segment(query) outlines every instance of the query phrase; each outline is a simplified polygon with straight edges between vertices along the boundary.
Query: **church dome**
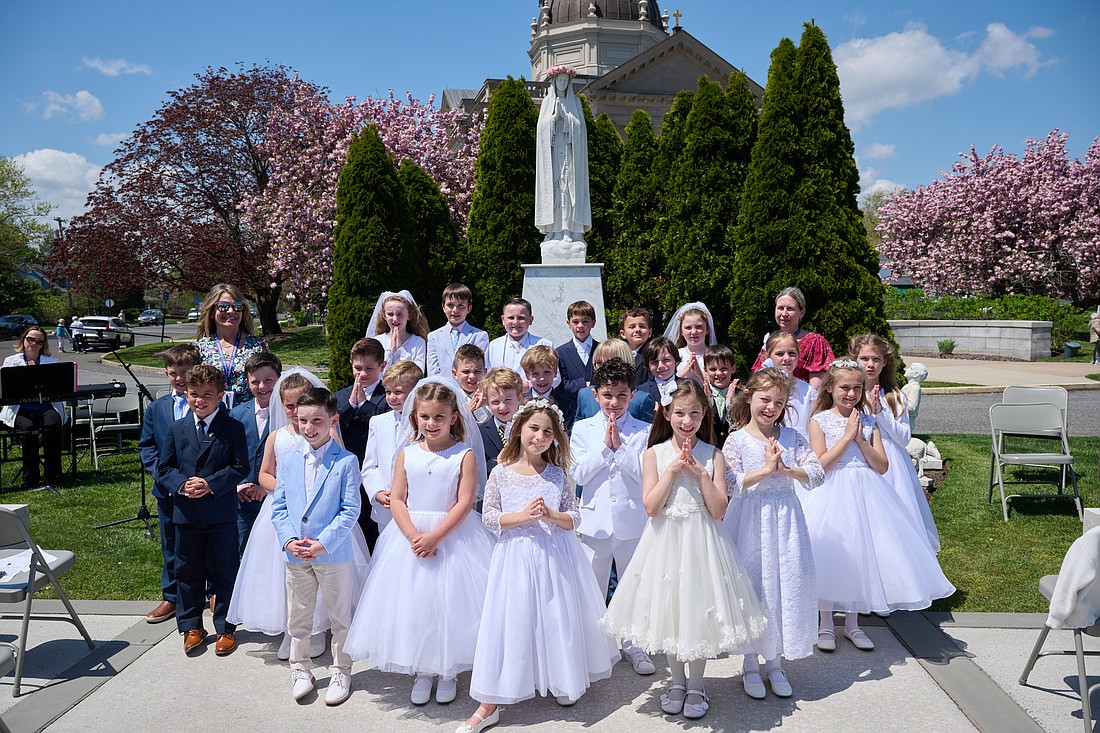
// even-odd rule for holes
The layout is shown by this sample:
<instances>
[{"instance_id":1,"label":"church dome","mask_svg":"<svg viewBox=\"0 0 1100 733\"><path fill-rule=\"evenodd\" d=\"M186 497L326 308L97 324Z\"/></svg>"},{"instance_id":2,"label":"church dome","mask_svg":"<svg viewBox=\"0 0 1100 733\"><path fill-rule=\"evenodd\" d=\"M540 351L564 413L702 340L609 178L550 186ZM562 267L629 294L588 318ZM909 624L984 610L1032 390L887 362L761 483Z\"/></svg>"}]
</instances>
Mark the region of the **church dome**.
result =
<instances>
[{"instance_id":1,"label":"church dome","mask_svg":"<svg viewBox=\"0 0 1100 733\"><path fill-rule=\"evenodd\" d=\"M553 25L588 19L590 12L590 6L594 5L597 17L612 20L641 20L639 6L644 0L549 0L548 22ZM661 14L657 0L647 0L647 21L659 30L664 30Z\"/></svg>"}]
</instances>

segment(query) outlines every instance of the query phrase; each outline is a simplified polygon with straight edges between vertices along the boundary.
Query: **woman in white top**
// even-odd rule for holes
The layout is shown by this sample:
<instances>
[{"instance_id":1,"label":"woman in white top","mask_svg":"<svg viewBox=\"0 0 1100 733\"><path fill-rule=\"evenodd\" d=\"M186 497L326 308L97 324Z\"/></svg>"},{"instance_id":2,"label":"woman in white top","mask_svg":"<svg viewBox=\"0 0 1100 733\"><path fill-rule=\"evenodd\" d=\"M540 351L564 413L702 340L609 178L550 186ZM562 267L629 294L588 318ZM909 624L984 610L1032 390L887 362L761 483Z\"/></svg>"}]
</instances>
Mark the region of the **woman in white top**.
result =
<instances>
[{"instance_id":1,"label":"woman in white top","mask_svg":"<svg viewBox=\"0 0 1100 733\"><path fill-rule=\"evenodd\" d=\"M21 405L6 405L0 413L0 421L21 433L23 464L23 479L22 488L34 488L40 486L39 457L40 434L45 447L45 485L53 484L61 478L61 425L67 420L63 403L29 403ZM16 344L16 353L6 358L2 367L34 366L57 363L57 358L51 355L45 329L35 325L27 327Z\"/></svg>"}]
</instances>

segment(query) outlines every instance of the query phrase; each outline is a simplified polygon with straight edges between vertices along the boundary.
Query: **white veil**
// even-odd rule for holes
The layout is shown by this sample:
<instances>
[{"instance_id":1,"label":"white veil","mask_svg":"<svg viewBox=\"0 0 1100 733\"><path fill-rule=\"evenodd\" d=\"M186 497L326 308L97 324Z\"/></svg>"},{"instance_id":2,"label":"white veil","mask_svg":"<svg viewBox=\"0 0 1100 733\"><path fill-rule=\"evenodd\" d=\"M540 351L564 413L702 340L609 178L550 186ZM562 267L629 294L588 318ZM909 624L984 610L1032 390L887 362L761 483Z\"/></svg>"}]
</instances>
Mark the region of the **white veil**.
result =
<instances>
[{"instance_id":1,"label":"white veil","mask_svg":"<svg viewBox=\"0 0 1100 733\"><path fill-rule=\"evenodd\" d=\"M378 335L376 324L380 313L382 312L384 302L391 296L399 296L410 302L415 306L419 307L411 293L406 288L399 291L384 291L377 300L365 333L365 338L377 337ZM409 314L411 320L413 313Z\"/></svg>"},{"instance_id":2,"label":"white veil","mask_svg":"<svg viewBox=\"0 0 1100 733\"><path fill-rule=\"evenodd\" d=\"M420 380L406 404L399 447L418 440L411 416L416 397L419 391L429 384L440 384L450 390L455 396L465 434L464 442L474 454L478 470L476 495L479 499L482 497L487 474L485 453L478 424L469 408L465 394L452 376L437 375Z\"/></svg>"},{"instance_id":3,"label":"white veil","mask_svg":"<svg viewBox=\"0 0 1100 733\"><path fill-rule=\"evenodd\" d=\"M691 302L682 306L678 309L670 320L664 334L666 338L675 343L680 335L681 323L682 318L686 311L695 309L703 312L707 318L708 330L707 345L715 345L717 342L715 326L711 313L705 304L701 302Z\"/></svg>"}]
</instances>

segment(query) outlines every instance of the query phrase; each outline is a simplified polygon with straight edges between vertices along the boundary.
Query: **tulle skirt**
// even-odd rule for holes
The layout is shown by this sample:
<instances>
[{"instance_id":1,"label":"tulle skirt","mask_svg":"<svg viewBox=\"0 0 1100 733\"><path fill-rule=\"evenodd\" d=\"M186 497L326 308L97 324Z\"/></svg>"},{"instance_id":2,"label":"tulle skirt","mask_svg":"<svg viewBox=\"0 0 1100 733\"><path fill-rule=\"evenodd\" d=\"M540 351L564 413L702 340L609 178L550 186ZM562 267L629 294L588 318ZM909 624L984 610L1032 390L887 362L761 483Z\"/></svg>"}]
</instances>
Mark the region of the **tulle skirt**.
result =
<instances>
[{"instance_id":1,"label":"tulle skirt","mask_svg":"<svg viewBox=\"0 0 1100 733\"><path fill-rule=\"evenodd\" d=\"M405 674L432 674L450 678L472 668L494 539L482 525L480 515L472 511L438 544L435 557L421 558L414 555L409 542L396 522L390 522L376 543L372 572L361 594L356 614L348 633L346 650L354 660L365 660L370 668ZM420 532L428 532L439 526L446 512L409 512L413 523Z\"/></svg>"},{"instance_id":2,"label":"tulle skirt","mask_svg":"<svg viewBox=\"0 0 1100 733\"><path fill-rule=\"evenodd\" d=\"M885 438L883 442L889 463L889 468L884 478L890 483L900 503L918 530L923 530L931 550L937 554L940 549L940 538L924 490L920 483L907 450L891 440Z\"/></svg>"},{"instance_id":3,"label":"tulle skirt","mask_svg":"<svg viewBox=\"0 0 1100 733\"><path fill-rule=\"evenodd\" d=\"M865 465L833 467L822 485L811 492L803 505L812 545L819 600L839 611L866 613L926 609L934 599L950 596L956 590L944 575L922 529L918 530L897 499L893 489L883 477Z\"/></svg>"},{"instance_id":4,"label":"tulle skirt","mask_svg":"<svg viewBox=\"0 0 1100 733\"><path fill-rule=\"evenodd\" d=\"M288 610L286 586L286 556L281 547L272 518L273 497L270 493L264 499L245 548L226 620L247 630L274 636L287 632ZM352 588L348 590L354 600L359 598L370 570L370 555L361 529L355 524L349 539L353 543ZM330 629L328 610L319 592L311 631L315 634Z\"/></svg>"},{"instance_id":5,"label":"tulle skirt","mask_svg":"<svg viewBox=\"0 0 1100 733\"><path fill-rule=\"evenodd\" d=\"M594 681L607 678L620 656L615 639L597 626L605 610L602 594L581 545L571 532L555 528L550 534L540 529L526 531L506 530L493 552L471 682L471 697L480 702L495 704L512 704L541 694L578 699Z\"/></svg>"},{"instance_id":6,"label":"tulle skirt","mask_svg":"<svg viewBox=\"0 0 1100 733\"><path fill-rule=\"evenodd\" d=\"M664 653L683 661L714 658L723 653L752 653L759 648L768 622L725 528L703 512L694 512L684 517L671 518L663 514L649 520L630 563L622 577L600 626L620 639L627 640L650 653Z\"/></svg>"}]
</instances>

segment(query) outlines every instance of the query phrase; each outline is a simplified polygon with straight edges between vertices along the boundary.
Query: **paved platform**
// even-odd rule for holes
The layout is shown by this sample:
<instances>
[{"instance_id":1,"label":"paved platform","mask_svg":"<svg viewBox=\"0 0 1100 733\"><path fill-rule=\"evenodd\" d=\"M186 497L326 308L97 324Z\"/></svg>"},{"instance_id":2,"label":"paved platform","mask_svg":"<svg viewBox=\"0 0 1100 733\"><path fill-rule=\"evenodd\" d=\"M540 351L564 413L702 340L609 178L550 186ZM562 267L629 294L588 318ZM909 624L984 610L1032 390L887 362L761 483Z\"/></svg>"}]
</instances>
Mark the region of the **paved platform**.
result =
<instances>
[{"instance_id":1,"label":"paved platform","mask_svg":"<svg viewBox=\"0 0 1100 733\"><path fill-rule=\"evenodd\" d=\"M960 394L999 391L1010 385L1028 386L1057 385L1076 390L1100 390L1100 381L1089 379L1086 375L1100 373L1100 365L1093 365L1086 362L1022 362L929 358L902 354L907 366L918 361L929 369L929 380L977 385L973 387L930 388L924 391L929 394Z\"/></svg>"},{"instance_id":2,"label":"paved platform","mask_svg":"<svg viewBox=\"0 0 1100 733\"><path fill-rule=\"evenodd\" d=\"M506 708L499 730L518 727L534 731L649 731L657 724L716 731L843 731L1027 732L1057 733L1082 730L1074 664L1071 657L1040 660L1027 688L1015 684L1044 616L1036 614L940 614L898 613L885 620L871 616L863 624L878 649L867 654L838 639L838 650L785 664L796 694L789 699L750 700L741 689L738 659L721 659L708 664L706 682L712 708L700 722L662 714L657 699L669 681L662 659L656 675L639 678L624 661L617 666L611 679L597 683L570 709L541 698ZM178 730L270 731L274 729L354 729L367 732L452 731L475 707L468 697L469 674L459 677L459 698L451 705L409 705L410 678L354 668L352 697L344 705L329 709L322 703L327 670L317 669L318 692L298 704L289 697L289 667L275 658L275 640L256 634L240 633L240 648L229 657L217 658L210 648L192 659L184 656L172 623L149 625L141 619L148 603L78 602L78 610L98 645L90 654L68 625L51 619L32 622L23 696L11 700L11 676L0 680L0 714L13 731L154 730L169 725ZM0 639L10 640L18 628L16 620L0 620ZM1070 634L1055 631L1047 644L1067 644ZM61 604L40 600L42 611L57 611Z\"/></svg>"}]
</instances>

